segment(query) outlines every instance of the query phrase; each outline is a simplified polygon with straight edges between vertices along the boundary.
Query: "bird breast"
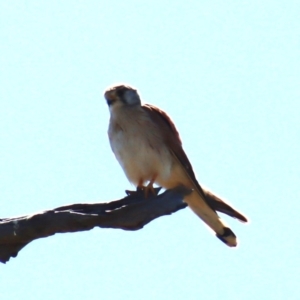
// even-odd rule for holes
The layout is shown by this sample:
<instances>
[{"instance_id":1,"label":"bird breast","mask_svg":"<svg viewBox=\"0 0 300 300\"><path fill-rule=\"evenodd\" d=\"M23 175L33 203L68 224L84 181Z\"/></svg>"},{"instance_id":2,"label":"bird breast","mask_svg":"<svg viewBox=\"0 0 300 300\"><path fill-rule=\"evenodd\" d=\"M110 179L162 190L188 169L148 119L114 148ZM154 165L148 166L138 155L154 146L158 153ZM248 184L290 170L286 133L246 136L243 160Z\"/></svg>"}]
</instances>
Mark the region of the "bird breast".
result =
<instances>
[{"instance_id":1,"label":"bird breast","mask_svg":"<svg viewBox=\"0 0 300 300\"><path fill-rule=\"evenodd\" d=\"M161 133L158 127L142 109L141 107L124 110L111 115L111 117L108 132L111 148L124 171L129 181L136 185L145 183L156 178L156 181L166 180L170 176L172 165L172 155L166 146Z\"/></svg>"}]
</instances>

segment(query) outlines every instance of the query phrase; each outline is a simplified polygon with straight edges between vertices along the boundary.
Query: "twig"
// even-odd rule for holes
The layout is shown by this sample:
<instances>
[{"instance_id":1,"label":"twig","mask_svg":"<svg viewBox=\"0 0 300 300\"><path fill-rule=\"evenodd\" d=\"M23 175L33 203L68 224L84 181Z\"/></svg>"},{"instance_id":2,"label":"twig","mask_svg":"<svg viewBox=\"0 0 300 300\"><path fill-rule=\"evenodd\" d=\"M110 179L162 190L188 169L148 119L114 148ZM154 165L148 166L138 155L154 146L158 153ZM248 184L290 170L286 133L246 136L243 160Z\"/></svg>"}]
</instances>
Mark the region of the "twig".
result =
<instances>
[{"instance_id":1,"label":"twig","mask_svg":"<svg viewBox=\"0 0 300 300\"><path fill-rule=\"evenodd\" d=\"M143 191L131 192L127 191L128 196L119 200L106 203L84 204L76 204L68 205L26 216L0 219L0 262L5 263L12 257L16 257L19 251L29 243L36 239L50 236L59 233L75 232L89 230L97 226L103 228L117 228L125 230L138 230L153 220L162 216L171 214L187 206L183 201L183 196L191 192L183 187L177 187L176 189L168 190L158 196L150 195L145 200Z\"/></svg>"}]
</instances>

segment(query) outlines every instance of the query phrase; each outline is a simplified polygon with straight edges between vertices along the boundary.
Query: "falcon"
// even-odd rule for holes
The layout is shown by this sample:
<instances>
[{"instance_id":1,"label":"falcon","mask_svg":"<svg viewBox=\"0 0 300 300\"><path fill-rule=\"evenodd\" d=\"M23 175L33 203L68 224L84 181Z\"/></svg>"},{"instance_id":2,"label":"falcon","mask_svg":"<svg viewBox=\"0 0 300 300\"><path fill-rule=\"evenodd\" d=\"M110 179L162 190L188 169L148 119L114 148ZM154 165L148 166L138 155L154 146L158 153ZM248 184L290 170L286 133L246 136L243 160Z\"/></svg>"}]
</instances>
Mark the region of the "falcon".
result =
<instances>
[{"instance_id":1,"label":"falcon","mask_svg":"<svg viewBox=\"0 0 300 300\"><path fill-rule=\"evenodd\" d=\"M178 132L172 120L165 112L151 104L142 104L140 97L136 89L127 85L113 85L105 90L104 96L110 109L110 118L108 132L109 139L112 150L130 182L134 184L137 188L144 189L146 194L153 191L153 185L154 183L166 189L170 189L182 185L192 190L190 194L185 196L184 200L197 216L203 220L216 234L217 237L227 245L234 248L237 244L236 236L232 231L217 214L217 211L224 213L243 222L247 222L247 218L234 209L221 199L209 191L201 187L196 178L191 164L182 147L182 143Z\"/></svg>"}]
</instances>

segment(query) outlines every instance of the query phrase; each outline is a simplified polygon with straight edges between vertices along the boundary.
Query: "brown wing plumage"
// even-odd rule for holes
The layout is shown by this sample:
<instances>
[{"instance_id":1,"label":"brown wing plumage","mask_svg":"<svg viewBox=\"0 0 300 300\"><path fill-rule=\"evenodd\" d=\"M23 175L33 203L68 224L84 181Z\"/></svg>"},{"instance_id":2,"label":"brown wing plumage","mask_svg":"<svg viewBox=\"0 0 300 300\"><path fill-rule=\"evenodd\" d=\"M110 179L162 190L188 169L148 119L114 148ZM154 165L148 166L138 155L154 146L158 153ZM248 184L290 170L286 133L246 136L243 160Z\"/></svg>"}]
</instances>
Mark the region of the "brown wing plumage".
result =
<instances>
[{"instance_id":1,"label":"brown wing plumage","mask_svg":"<svg viewBox=\"0 0 300 300\"><path fill-rule=\"evenodd\" d=\"M166 134L164 138L169 141L174 146L172 150L174 155L180 162L191 181L192 181L195 188L202 197L206 200L205 194L202 188L198 182L196 178L191 164L189 160L182 147L182 143L178 132L173 122L169 116L165 112L154 106L149 104L144 104L143 108L148 111L154 119L162 126L164 125L169 128L173 134Z\"/></svg>"},{"instance_id":2,"label":"brown wing plumage","mask_svg":"<svg viewBox=\"0 0 300 300\"><path fill-rule=\"evenodd\" d=\"M246 216L244 216L218 197L209 191L203 190L196 178L191 164L189 160L182 147L182 143L178 132L172 120L164 111L153 105L147 104L143 104L143 109L147 111L156 122L159 126L163 126L169 129L170 133L169 134L165 134L164 139L169 142L175 147L172 148L173 154L183 167L186 173L190 179L196 189L206 203L212 210L221 212L238 219L243 222L247 222Z\"/></svg>"}]
</instances>

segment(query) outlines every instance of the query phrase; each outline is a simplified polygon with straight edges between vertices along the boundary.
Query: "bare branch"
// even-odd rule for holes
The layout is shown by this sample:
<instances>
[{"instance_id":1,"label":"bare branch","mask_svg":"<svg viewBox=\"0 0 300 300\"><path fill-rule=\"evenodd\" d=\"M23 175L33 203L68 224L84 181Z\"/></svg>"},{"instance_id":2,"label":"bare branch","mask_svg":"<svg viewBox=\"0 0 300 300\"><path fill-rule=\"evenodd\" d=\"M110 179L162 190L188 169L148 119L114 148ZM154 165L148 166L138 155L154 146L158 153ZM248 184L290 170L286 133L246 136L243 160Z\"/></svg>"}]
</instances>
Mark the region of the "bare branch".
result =
<instances>
[{"instance_id":1,"label":"bare branch","mask_svg":"<svg viewBox=\"0 0 300 300\"><path fill-rule=\"evenodd\" d=\"M119 200L106 203L84 204L74 204L57 208L26 216L11 218L0 219L0 262L5 263L12 257L16 257L20 250L33 240L50 236L59 233L75 232L89 230L97 226L103 228L117 228L125 230L138 230L153 220L162 216L171 214L187 206L183 201L183 196L191 192L183 187L179 187L167 191L158 196L152 195L145 199L143 191L131 192L127 191L128 196Z\"/></svg>"}]
</instances>

